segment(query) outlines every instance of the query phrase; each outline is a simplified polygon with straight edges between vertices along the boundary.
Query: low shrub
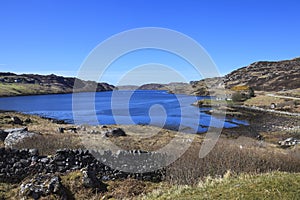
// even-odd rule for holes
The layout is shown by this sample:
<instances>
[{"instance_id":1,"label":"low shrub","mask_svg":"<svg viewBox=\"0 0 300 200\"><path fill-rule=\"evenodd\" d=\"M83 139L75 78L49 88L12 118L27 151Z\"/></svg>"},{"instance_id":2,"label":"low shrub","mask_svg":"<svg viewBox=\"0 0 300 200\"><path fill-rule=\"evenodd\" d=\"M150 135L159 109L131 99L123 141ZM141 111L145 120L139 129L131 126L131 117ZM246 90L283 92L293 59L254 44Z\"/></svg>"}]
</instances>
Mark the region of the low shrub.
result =
<instances>
[{"instance_id":1,"label":"low shrub","mask_svg":"<svg viewBox=\"0 0 300 200\"><path fill-rule=\"evenodd\" d=\"M195 145L188 150L183 156L166 168L166 180L173 184L184 184L193 185L199 183L199 181L208 176L217 177L224 175L229 170L233 173L237 174L244 173L262 173L276 170L288 172L300 172L300 150L288 151L285 153L278 152L257 146L254 146L250 148L245 148L228 140L220 139L212 151L204 158L199 158L199 153L200 145Z\"/></svg>"}]
</instances>

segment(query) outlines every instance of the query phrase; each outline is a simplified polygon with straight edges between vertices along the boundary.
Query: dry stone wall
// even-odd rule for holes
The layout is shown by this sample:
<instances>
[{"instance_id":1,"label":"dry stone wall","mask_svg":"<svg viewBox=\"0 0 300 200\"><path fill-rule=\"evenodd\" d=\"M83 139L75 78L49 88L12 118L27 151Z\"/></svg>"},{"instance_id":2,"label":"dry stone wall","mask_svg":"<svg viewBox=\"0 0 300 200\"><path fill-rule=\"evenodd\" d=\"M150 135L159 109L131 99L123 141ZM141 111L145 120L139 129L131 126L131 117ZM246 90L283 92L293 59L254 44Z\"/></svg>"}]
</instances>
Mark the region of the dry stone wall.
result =
<instances>
[{"instance_id":1,"label":"dry stone wall","mask_svg":"<svg viewBox=\"0 0 300 200\"><path fill-rule=\"evenodd\" d=\"M136 150L132 151L120 151L116 154L114 154L110 151L106 151L102 154L97 155L96 152L91 153L91 152L83 150L73 150L67 149L57 150L55 155L51 156L41 156L36 149L25 149L21 150L6 148L0 148L0 182L10 182L17 183L23 180L24 178L32 176L39 173L63 173L77 170L86 169L102 180L110 180L121 179L130 177L142 180L153 181L157 182L162 180L164 178L165 170L163 169L157 169L162 163L166 159L165 155L157 153ZM144 173L144 168L153 169L153 171ZM132 161L129 159L135 159L135 163L128 165L128 161ZM114 169L109 167L114 165L121 167L118 169ZM122 171L121 169L127 169ZM97 160L94 155L98 158Z\"/></svg>"}]
</instances>

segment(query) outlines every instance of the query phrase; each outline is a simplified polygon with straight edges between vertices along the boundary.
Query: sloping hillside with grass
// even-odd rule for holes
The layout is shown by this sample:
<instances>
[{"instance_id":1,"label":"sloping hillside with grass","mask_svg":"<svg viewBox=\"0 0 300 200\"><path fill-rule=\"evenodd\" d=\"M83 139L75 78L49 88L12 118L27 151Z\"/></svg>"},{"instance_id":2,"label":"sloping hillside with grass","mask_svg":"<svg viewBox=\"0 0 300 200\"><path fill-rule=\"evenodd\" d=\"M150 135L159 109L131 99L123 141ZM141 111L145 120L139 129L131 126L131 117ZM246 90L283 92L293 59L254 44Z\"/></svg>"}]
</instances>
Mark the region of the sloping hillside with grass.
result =
<instances>
[{"instance_id":1,"label":"sloping hillside with grass","mask_svg":"<svg viewBox=\"0 0 300 200\"><path fill-rule=\"evenodd\" d=\"M57 76L53 74L49 75L45 75L25 74L19 75L12 73L0 73L0 96L14 96L25 95L46 94L69 93L73 92L74 85L76 81L76 92L87 92L96 90L97 91L106 91L113 90L115 87L106 83L97 83L93 81L85 81L70 77Z\"/></svg>"},{"instance_id":2,"label":"sloping hillside with grass","mask_svg":"<svg viewBox=\"0 0 300 200\"><path fill-rule=\"evenodd\" d=\"M236 86L247 86L252 88L256 91L281 92L286 92L290 95L295 96L297 95L297 91L293 91L300 88L300 83L299 79L300 75L300 58L295 58L295 59L272 62L273 61L259 61L233 71L223 77L209 78L204 79L199 81L192 81L191 83L193 90L190 94L203 95L208 95L208 92L213 92L216 90L225 88L229 90Z\"/></svg>"}]
</instances>

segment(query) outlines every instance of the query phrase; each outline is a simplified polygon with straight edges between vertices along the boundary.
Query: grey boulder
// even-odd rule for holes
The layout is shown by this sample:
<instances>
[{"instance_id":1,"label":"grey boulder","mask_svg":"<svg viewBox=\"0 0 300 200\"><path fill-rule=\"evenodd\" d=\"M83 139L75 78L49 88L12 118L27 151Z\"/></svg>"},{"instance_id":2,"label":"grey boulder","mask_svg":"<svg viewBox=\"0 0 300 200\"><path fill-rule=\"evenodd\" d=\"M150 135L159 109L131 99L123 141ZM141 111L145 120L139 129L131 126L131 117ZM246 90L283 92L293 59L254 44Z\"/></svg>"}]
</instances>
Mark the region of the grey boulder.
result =
<instances>
[{"instance_id":1,"label":"grey boulder","mask_svg":"<svg viewBox=\"0 0 300 200\"><path fill-rule=\"evenodd\" d=\"M38 134L31 132L29 132L27 128L28 127L24 128L8 129L4 130L4 132L8 133L4 141L5 147L11 147L16 144L22 141L26 138L32 137Z\"/></svg>"}]
</instances>

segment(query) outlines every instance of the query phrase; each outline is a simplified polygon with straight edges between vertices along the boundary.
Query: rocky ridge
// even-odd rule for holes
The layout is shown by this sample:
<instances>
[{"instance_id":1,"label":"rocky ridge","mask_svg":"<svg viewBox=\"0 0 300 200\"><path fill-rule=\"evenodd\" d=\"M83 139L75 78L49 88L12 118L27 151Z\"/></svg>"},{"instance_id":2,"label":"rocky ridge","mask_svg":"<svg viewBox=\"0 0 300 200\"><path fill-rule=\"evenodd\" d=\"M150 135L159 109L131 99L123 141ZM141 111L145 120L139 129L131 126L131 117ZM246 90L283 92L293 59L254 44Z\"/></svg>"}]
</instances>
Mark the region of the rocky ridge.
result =
<instances>
[{"instance_id":1,"label":"rocky ridge","mask_svg":"<svg viewBox=\"0 0 300 200\"><path fill-rule=\"evenodd\" d=\"M300 58L294 58L296 59L273 62L269 61L259 61L233 71L223 77L208 78L198 81L191 81L192 91L188 91L189 94L206 96L209 95L213 95L219 91L217 90L223 90L224 88L229 90L236 86L244 85L252 88L256 91L263 91L276 92L296 89L300 88L300 83L299 79L300 75Z\"/></svg>"},{"instance_id":2,"label":"rocky ridge","mask_svg":"<svg viewBox=\"0 0 300 200\"><path fill-rule=\"evenodd\" d=\"M230 73L224 77L224 82L227 88L231 88L237 85L247 85L251 87L256 90L265 91L275 91L288 90L300 88L300 83L299 79L300 75L300 58L294 58L296 59L274 62L262 61L253 63L248 66L241 68Z\"/></svg>"}]
</instances>

